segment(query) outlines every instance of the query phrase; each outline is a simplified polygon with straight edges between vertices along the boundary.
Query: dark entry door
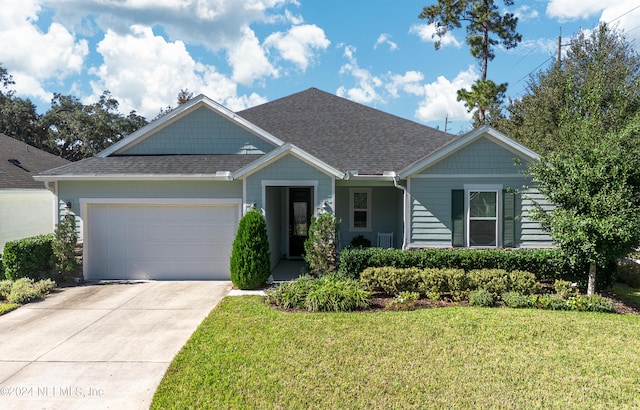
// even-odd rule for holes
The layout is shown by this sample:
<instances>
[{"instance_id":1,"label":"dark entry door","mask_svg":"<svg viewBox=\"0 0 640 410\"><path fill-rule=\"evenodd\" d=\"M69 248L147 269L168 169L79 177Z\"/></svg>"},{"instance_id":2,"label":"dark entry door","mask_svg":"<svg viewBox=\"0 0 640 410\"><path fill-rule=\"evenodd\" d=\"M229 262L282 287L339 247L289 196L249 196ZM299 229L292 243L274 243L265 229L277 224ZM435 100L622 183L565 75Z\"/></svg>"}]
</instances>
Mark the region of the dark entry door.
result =
<instances>
[{"instance_id":1,"label":"dark entry door","mask_svg":"<svg viewBox=\"0 0 640 410\"><path fill-rule=\"evenodd\" d=\"M311 218L311 188L306 187L302 188L290 188L289 193L289 257L301 257L304 253L304 243L308 236L308 231Z\"/></svg>"}]
</instances>

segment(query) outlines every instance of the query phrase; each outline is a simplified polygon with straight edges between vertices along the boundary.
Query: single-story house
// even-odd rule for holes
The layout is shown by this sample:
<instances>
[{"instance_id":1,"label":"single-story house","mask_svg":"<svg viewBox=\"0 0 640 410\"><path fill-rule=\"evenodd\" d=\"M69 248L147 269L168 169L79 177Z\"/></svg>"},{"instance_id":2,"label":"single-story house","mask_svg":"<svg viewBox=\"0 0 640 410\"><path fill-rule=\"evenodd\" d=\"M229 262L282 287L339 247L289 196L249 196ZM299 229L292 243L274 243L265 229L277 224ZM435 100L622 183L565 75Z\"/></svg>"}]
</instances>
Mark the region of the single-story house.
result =
<instances>
[{"instance_id":1,"label":"single-story house","mask_svg":"<svg viewBox=\"0 0 640 410\"><path fill-rule=\"evenodd\" d=\"M61 158L0 133L0 255L6 242L40 234L50 233L54 231L55 217L57 213L55 197L51 190L47 189L43 183L35 181L33 177L43 171L69 163L66 159Z\"/></svg>"},{"instance_id":2,"label":"single-story house","mask_svg":"<svg viewBox=\"0 0 640 410\"><path fill-rule=\"evenodd\" d=\"M273 267L282 259L301 258L311 216L320 212L333 212L341 221L339 247L348 246L354 237L362 235L375 245L409 249L425 247L546 247L552 243L538 224L528 219L529 200L508 191L531 184L522 171L538 154L489 127L482 127L462 136L452 135L313 88L236 113L201 95L108 148L97 156L40 173L35 179L55 185L58 201L69 204L77 217L84 246L84 274L86 279L228 279L231 247L240 217L252 206L263 210L267 224Z\"/></svg>"}]
</instances>

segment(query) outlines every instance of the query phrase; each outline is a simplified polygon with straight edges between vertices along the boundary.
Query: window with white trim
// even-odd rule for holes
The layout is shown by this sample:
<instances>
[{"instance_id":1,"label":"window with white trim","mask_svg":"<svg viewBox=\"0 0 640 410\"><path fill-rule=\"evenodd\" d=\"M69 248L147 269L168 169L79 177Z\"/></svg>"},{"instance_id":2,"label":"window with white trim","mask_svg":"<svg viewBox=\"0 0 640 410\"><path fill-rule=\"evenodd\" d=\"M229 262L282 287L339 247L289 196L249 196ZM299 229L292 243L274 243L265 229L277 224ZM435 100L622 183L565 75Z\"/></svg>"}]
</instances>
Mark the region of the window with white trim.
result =
<instances>
[{"instance_id":1,"label":"window with white trim","mask_svg":"<svg viewBox=\"0 0 640 410\"><path fill-rule=\"evenodd\" d=\"M350 231L371 231L371 188L352 188L350 191Z\"/></svg>"},{"instance_id":2,"label":"window with white trim","mask_svg":"<svg viewBox=\"0 0 640 410\"><path fill-rule=\"evenodd\" d=\"M469 190L468 193L468 216L467 223L468 243L470 247L496 247L498 243L498 191L490 190L492 191Z\"/></svg>"}]
</instances>

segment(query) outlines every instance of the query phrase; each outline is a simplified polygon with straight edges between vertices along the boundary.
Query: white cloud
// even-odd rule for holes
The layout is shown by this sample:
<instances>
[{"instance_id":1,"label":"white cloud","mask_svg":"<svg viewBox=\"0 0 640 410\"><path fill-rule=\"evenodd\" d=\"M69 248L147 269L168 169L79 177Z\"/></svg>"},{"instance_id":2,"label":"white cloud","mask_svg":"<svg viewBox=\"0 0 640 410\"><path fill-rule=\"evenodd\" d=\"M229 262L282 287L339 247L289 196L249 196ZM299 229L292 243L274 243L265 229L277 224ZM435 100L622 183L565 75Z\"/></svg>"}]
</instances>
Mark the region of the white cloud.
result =
<instances>
[{"instance_id":1,"label":"white cloud","mask_svg":"<svg viewBox=\"0 0 640 410\"><path fill-rule=\"evenodd\" d=\"M73 34L60 24L52 23L43 31L36 26L41 8L36 0L26 0L19 2L5 1L0 2L1 11L0 16L0 61L16 80L15 89L22 94L48 100L52 94L45 91L41 84L45 80L59 81L82 70L85 59L88 54L88 45L86 40L76 40Z\"/></svg>"},{"instance_id":2,"label":"white cloud","mask_svg":"<svg viewBox=\"0 0 640 410\"><path fill-rule=\"evenodd\" d=\"M374 49L377 49L378 46L381 45L385 44L389 46L389 51L394 51L398 49L397 43L394 42L390 40L391 35L384 33L378 37L378 38L375 44L374 45Z\"/></svg>"},{"instance_id":3,"label":"white cloud","mask_svg":"<svg viewBox=\"0 0 640 410\"><path fill-rule=\"evenodd\" d=\"M375 102L384 102L384 98L379 93L377 89L383 85L383 81L379 77L374 75L368 70L360 68L354 55L356 48L349 45L341 45L344 49L344 56L349 61L341 67L339 71L341 75L349 75L356 81L355 87L347 88L341 85L336 92L338 96L344 97L356 102L369 104Z\"/></svg>"},{"instance_id":4,"label":"white cloud","mask_svg":"<svg viewBox=\"0 0 640 410\"><path fill-rule=\"evenodd\" d=\"M154 35L151 28L138 25L132 26L128 34L122 35L107 29L104 39L98 43L97 51L102 55L104 62L100 67L94 68L91 72L99 78L91 84L95 95L98 95L107 88L120 103L120 111L127 112L134 109L147 118L153 118L161 108L170 105L175 105L178 92L182 89L188 89L196 95L202 93L221 103L238 110L266 100L256 94L248 96L238 96L236 84L233 80L218 72L215 67L195 62L186 49L185 45L182 41L168 42L162 37Z\"/></svg>"},{"instance_id":5,"label":"white cloud","mask_svg":"<svg viewBox=\"0 0 640 410\"><path fill-rule=\"evenodd\" d=\"M464 88L469 89L473 82L479 77L473 65L469 67L466 71L459 72L452 82L443 76L438 77L436 81L429 84L424 85L424 100L420 103L418 108L415 113L416 117L421 120L426 122L431 121L440 121L447 117L450 120L469 120L473 117L466 109L463 102L457 101L457 90Z\"/></svg>"},{"instance_id":6,"label":"white cloud","mask_svg":"<svg viewBox=\"0 0 640 410\"><path fill-rule=\"evenodd\" d=\"M424 79L424 75L417 71L407 71L404 75L392 74L389 75L391 81L385 86L391 97L396 98L400 97L399 91L418 96L424 95L424 88L421 83Z\"/></svg>"},{"instance_id":7,"label":"white cloud","mask_svg":"<svg viewBox=\"0 0 640 410\"><path fill-rule=\"evenodd\" d=\"M558 19L560 21L567 21L583 19L600 14L599 22L605 22L618 29L628 33L628 39L640 44L640 30L638 30L638 21L640 21L640 10L637 0L583 0L579 1L551 0L548 5L546 12L549 17Z\"/></svg>"},{"instance_id":8,"label":"white cloud","mask_svg":"<svg viewBox=\"0 0 640 410\"><path fill-rule=\"evenodd\" d=\"M436 32L435 24L417 24L412 26L409 31L411 34L415 34L424 42L430 42L434 43L439 40L441 42L441 46L445 47L448 46L453 46L459 48L463 45L448 31L446 35L439 39L435 34Z\"/></svg>"},{"instance_id":9,"label":"white cloud","mask_svg":"<svg viewBox=\"0 0 640 410\"><path fill-rule=\"evenodd\" d=\"M233 71L232 78L236 81L245 85L250 86L254 81L267 77L279 77L278 71L269 61L255 34L249 27L244 27L245 35L227 50L228 61Z\"/></svg>"},{"instance_id":10,"label":"white cloud","mask_svg":"<svg viewBox=\"0 0 640 410\"><path fill-rule=\"evenodd\" d=\"M305 71L313 59L316 50L326 50L330 44L325 34L324 30L315 25L298 25L291 28L287 33L277 32L272 34L264 40L264 46L268 48L274 48L279 52L283 59L294 63L300 70Z\"/></svg>"},{"instance_id":11,"label":"white cloud","mask_svg":"<svg viewBox=\"0 0 640 410\"><path fill-rule=\"evenodd\" d=\"M589 18L599 13L609 5L620 2L620 0L581 0L577 1L557 0L550 0L547 6L546 14L550 17L559 19L561 21Z\"/></svg>"},{"instance_id":12,"label":"white cloud","mask_svg":"<svg viewBox=\"0 0 640 410\"><path fill-rule=\"evenodd\" d=\"M539 15L538 11L526 5L523 5L519 7L512 13L519 19L520 22L523 21L537 18Z\"/></svg>"}]
</instances>

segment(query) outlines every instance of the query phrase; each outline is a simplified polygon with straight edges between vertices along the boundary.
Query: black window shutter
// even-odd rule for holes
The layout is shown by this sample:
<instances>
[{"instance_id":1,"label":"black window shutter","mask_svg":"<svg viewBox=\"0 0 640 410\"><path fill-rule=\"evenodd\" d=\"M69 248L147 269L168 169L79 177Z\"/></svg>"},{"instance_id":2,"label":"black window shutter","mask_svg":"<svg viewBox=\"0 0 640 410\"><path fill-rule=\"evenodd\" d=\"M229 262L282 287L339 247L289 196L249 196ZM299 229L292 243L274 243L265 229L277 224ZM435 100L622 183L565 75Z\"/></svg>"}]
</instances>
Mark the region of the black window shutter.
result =
<instances>
[{"instance_id":1,"label":"black window shutter","mask_svg":"<svg viewBox=\"0 0 640 410\"><path fill-rule=\"evenodd\" d=\"M515 194L507 191L503 189L503 219L502 223L503 229L503 247L508 248L516 247L515 238L515 232L516 228L515 223Z\"/></svg>"},{"instance_id":2,"label":"black window shutter","mask_svg":"<svg viewBox=\"0 0 640 410\"><path fill-rule=\"evenodd\" d=\"M452 205L451 209L452 219L452 247L465 247L465 232L464 203L464 190L452 190Z\"/></svg>"}]
</instances>

